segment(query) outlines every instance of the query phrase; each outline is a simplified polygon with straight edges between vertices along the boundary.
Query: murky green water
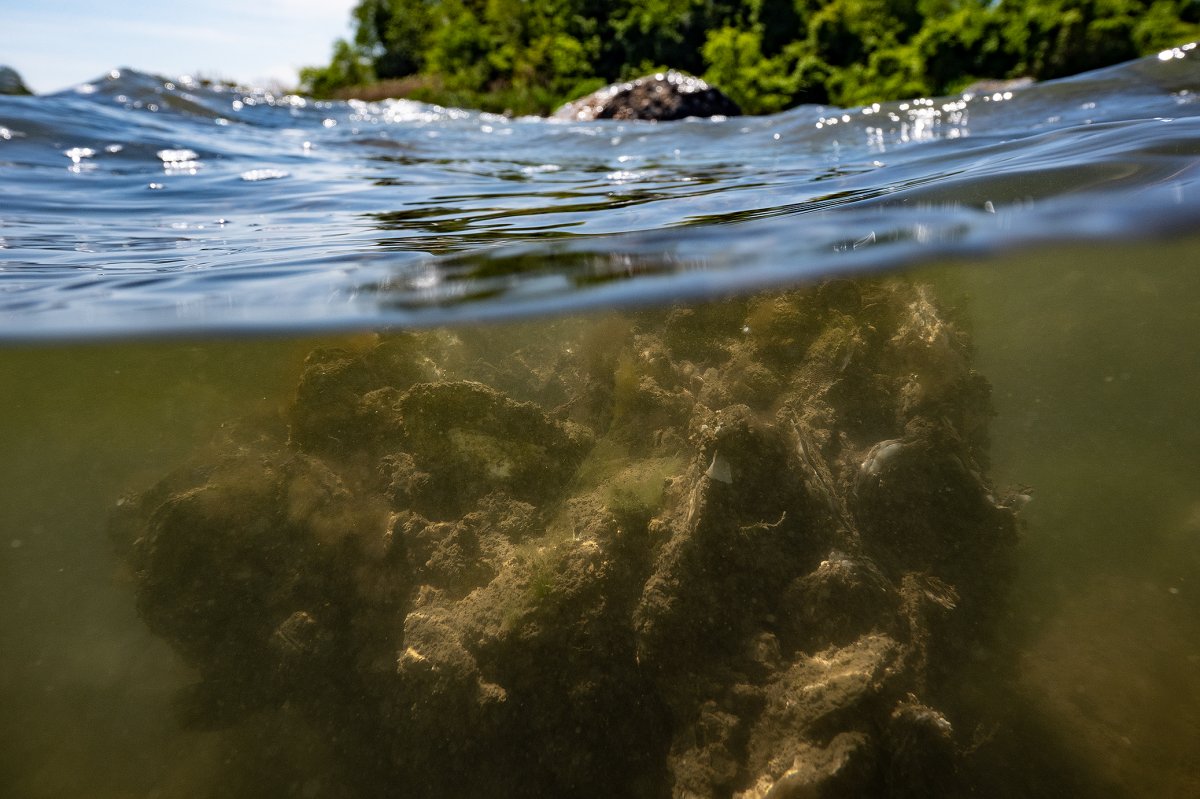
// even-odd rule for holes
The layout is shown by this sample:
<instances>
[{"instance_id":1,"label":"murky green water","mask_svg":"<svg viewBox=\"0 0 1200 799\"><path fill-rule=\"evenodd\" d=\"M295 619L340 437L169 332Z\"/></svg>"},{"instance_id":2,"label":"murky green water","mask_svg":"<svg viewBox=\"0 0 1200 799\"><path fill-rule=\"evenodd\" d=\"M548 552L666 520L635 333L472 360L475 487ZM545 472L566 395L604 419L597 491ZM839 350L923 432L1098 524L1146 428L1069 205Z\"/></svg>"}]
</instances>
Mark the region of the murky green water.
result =
<instances>
[{"instance_id":1,"label":"murky green water","mask_svg":"<svg viewBox=\"0 0 1200 799\"><path fill-rule=\"evenodd\" d=\"M1032 253L1003 263L1003 269L970 269L944 275L946 286L958 286L978 350L978 367L994 382L997 416L992 429L996 480L1030 484L1036 497L1023 511L1027 527L1014 591L1013 642L1018 649L1021 683L1042 723L1078 761L1074 764L1101 780L1102 795L1191 796L1200 789L1200 614L1200 427L1196 403L1200 395L1200 285L1195 242ZM1046 754L1028 748L1023 755L1054 768Z\"/></svg>"},{"instance_id":2,"label":"murky green water","mask_svg":"<svg viewBox=\"0 0 1200 799\"><path fill-rule=\"evenodd\" d=\"M187 795L192 789L184 774L219 767L219 761L197 764L206 742L180 732L170 709L171 696L189 677L167 646L150 634L134 609L130 580L121 571L107 532L108 518L122 492L151 483L222 432L222 424L245 416L267 418L276 415L306 347L294 342L176 343L9 349L2 354L0 446L5 453L0 525L5 534L0 579L0 637L0 687L5 705L0 792L10 796L114 796Z\"/></svg>"},{"instance_id":3,"label":"murky green water","mask_svg":"<svg viewBox=\"0 0 1200 799\"><path fill-rule=\"evenodd\" d=\"M992 383L991 484L1027 495L1011 578L987 589L990 631L933 632L970 645L952 673L920 667L922 700L949 719L969 790L982 795L1192 796L1200 787L1200 474L1198 241L1033 251L994 262L945 265L911 274L973 343L974 368ZM283 672L256 675L253 690L272 701L223 716L221 700L198 715L179 699L207 655L181 654L147 626L146 583L109 527L121 499L146 490L186 462L212 465L228 457L267 461L286 433L306 355L317 346L340 346L352 361L378 345L368 334L325 342L273 340L179 341L10 349L0 353L0 531L0 795L29 797L445 795L456 783L442 775L401 793L347 773L419 772L420 760L405 760L403 735L364 765L328 734L342 722L294 699L301 689ZM624 723L662 726L650 751L675 765L616 759L641 776L623 784L630 795L670 795L669 781L708 744L671 735L691 723L678 708L696 706L701 719L760 718L761 708L709 711L654 687L627 688L615 665L613 683L595 692L563 693L584 730L576 742L528 756L531 793L545 795L574 771L548 762L576 760ZM585 460L576 507L603 496L613 511L669 515L672 491L722 491L724 468L738 488L743 464L693 428L675 446L602 435ZM494 369L497 389L512 393L513 350L529 378L553 384L556 346L569 338L592 347L588 369L613 381L607 401L640 424L635 391L622 407L620 381L639 377L626 317L600 316L430 335L471 342L458 368L474 380ZM518 576L535 598L556 597L555 569L592 535L562 521L590 516L552 516L539 532L512 536ZM401 649L385 666L354 665L342 707L376 707L366 673L399 673L432 657L409 613ZM705 776L717 796L755 789L739 780L787 767L755 765L755 746L769 747L759 724L739 743L713 731L713 740L744 759L733 777ZM805 645L788 646L785 622L765 610L783 653L758 658L764 673L719 679L697 666L713 684L768 685L790 657L811 666ZM438 445L472 448L496 468L474 479L518 486L507 465L519 456L469 430ZM481 690L506 690L510 707L522 696L515 661L484 647ZM676 362L705 363L705 335L732 335L700 324L672 351ZM764 419L778 413L770 379L744 379L747 400ZM487 772L476 725L493 723L467 714L460 720L471 767ZM716 405L727 373L696 372L690 391ZM641 631L637 652L601 651L614 662L665 663ZM508 607L498 629L526 623L553 627L555 617ZM422 583L486 587L487 579L439 574L414 580L414 597ZM353 444L323 444L308 449L342 465L354 461ZM558 651L529 631L529 668ZM700 309L712 325L767 315ZM364 730L396 718L429 719L390 705ZM454 714L441 707L443 745L454 749ZM301 504L287 512L309 519L329 517L328 507ZM313 441L335 423L316 414L306 422ZM520 495L535 507L539 471ZM805 734L829 752L832 732ZM732 591L714 609L751 601ZM545 729L506 732L557 741ZM774 501L758 475L758 505ZM630 704L626 691L668 708ZM638 323L651 330L665 323L651 313ZM653 536L655 521L627 523ZM902 746L880 746L893 764ZM433 501L408 484L413 503ZM644 467L629 459L644 444ZM471 571L470 552L453 562ZM563 420L587 416L559 407ZM701 625L695 636L724 636ZM855 346L844 346L853 373ZM626 715L616 719L605 696ZM663 476L682 482L663 490Z\"/></svg>"}]
</instances>

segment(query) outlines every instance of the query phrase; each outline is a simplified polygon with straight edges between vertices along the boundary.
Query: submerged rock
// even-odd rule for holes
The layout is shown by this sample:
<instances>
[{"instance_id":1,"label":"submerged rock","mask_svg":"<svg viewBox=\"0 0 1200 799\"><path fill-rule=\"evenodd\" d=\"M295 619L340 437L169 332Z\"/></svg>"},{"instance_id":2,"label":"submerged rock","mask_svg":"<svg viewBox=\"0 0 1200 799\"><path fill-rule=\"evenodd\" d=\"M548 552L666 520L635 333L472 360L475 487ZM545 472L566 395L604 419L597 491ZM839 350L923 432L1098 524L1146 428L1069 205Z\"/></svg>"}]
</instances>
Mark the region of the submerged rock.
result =
<instances>
[{"instance_id":1,"label":"submerged rock","mask_svg":"<svg viewBox=\"0 0 1200 799\"><path fill-rule=\"evenodd\" d=\"M287 442L242 441L125 503L114 533L135 574L141 615L193 665L201 680L180 703L187 722L200 727L238 729L275 715L271 750L326 740L324 780L349 796L393 796L398 785L416 796L730 797L913 796L952 793L969 743L959 733L982 724L941 685L989 636L1003 602L1017 519L986 479L988 383L972 370L968 340L941 313L927 290L901 282L837 282L810 290L657 314L385 338L364 351L319 350L310 357L293 405Z\"/></svg>"},{"instance_id":2,"label":"submerged rock","mask_svg":"<svg viewBox=\"0 0 1200 799\"><path fill-rule=\"evenodd\" d=\"M672 121L692 117L738 116L742 113L740 107L721 91L699 79L670 69L670 71L612 84L589 95L566 104L555 111L551 118L572 121L588 121L600 119Z\"/></svg>"}]
</instances>

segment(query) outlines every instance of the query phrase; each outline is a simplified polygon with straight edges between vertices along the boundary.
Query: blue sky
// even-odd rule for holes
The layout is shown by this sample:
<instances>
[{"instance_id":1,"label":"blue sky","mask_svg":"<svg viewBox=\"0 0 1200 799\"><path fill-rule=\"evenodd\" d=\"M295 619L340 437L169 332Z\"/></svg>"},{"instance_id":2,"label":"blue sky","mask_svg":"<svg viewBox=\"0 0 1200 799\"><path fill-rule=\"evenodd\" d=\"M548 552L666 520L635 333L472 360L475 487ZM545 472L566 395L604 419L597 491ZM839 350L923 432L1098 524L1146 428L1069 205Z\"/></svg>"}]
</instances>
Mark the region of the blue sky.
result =
<instances>
[{"instance_id":1,"label":"blue sky","mask_svg":"<svg viewBox=\"0 0 1200 799\"><path fill-rule=\"evenodd\" d=\"M260 83L271 80L294 85L298 67L328 62L335 38L349 35L350 12L357 0L86 0L0 0L0 63L15 68L34 92L56 91L95 78L117 66L173 76L198 74Z\"/></svg>"}]
</instances>

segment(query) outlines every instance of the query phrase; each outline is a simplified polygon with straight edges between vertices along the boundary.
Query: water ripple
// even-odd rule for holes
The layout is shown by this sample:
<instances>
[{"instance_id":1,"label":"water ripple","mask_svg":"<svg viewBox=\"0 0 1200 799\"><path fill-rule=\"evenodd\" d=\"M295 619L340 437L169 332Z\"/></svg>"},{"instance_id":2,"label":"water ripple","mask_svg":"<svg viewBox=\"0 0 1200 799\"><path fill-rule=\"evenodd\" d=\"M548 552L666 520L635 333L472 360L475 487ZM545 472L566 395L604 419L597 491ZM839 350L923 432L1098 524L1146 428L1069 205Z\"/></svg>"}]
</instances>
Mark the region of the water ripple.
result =
<instances>
[{"instance_id":1,"label":"water ripple","mask_svg":"<svg viewBox=\"0 0 1200 799\"><path fill-rule=\"evenodd\" d=\"M0 212L0 336L12 338L59 335L144 334L174 330L302 329L457 321L609 303L660 302L804 280L835 272L885 268L1050 241L1112 239L1188 231L1200 220L1200 69L1195 48L1181 47L1153 57L1061 81L1018 89L839 109L809 106L772 116L717 121L564 123L448 109L407 101L333 103L118 70L73 90L35 98L0 98L0 170L6 193Z\"/></svg>"}]
</instances>

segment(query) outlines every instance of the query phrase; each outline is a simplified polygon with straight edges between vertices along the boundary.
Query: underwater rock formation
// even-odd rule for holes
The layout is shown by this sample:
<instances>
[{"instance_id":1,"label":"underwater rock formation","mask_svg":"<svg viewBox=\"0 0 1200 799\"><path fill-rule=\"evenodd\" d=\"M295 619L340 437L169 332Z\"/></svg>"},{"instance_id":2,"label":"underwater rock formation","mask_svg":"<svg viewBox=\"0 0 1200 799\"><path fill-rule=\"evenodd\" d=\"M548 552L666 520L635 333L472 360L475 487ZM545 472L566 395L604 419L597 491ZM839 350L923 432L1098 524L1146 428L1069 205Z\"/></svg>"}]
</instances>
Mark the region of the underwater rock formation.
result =
<instances>
[{"instance_id":1,"label":"underwater rock formation","mask_svg":"<svg viewBox=\"0 0 1200 799\"><path fill-rule=\"evenodd\" d=\"M204 728L238 727L286 717L260 746L305 748L304 759L336 796L761 798L948 795L957 792L977 720L945 684L986 640L1003 605L1016 533L1016 515L986 478L989 386L972 368L969 343L923 288L906 283L835 281L809 290L673 311L389 336L363 352L324 348L310 354L290 412L288 441L243 440L126 501L112 529L135 574L140 614L196 669L201 681L180 700L184 721Z\"/></svg>"},{"instance_id":2,"label":"underwater rock formation","mask_svg":"<svg viewBox=\"0 0 1200 799\"><path fill-rule=\"evenodd\" d=\"M700 79L671 70L666 72L612 84L562 106L553 113L551 118L572 121L589 121L599 119L670 121L693 117L739 116L742 112L739 106L724 93Z\"/></svg>"}]
</instances>

